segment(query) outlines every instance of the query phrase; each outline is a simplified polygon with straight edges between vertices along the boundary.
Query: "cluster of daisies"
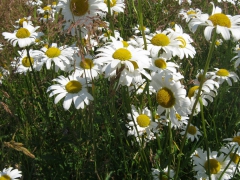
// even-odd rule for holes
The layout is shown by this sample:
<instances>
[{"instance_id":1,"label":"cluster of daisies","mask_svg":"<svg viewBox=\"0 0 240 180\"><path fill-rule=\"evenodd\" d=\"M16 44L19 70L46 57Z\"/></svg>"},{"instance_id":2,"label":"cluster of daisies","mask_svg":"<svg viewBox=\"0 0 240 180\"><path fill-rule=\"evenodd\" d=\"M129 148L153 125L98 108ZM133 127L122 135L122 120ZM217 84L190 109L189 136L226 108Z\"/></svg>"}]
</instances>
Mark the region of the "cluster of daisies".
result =
<instances>
[{"instance_id":1,"label":"cluster of daisies","mask_svg":"<svg viewBox=\"0 0 240 180\"><path fill-rule=\"evenodd\" d=\"M198 141L202 134L197 126L192 124L188 127L189 114L197 115L201 110L197 97L198 92L205 107L216 97L219 86L226 81L230 86L239 79L235 73L218 67L214 71L204 74L204 70L200 69L193 82L193 86L186 90L183 83L184 76L179 71L180 65L176 63L175 59L181 60L195 58L196 52L192 45L193 41L189 34L185 33L179 24L175 24L173 28L168 28L152 32L146 27L142 28L137 25L133 30L134 35L125 41L117 30L112 32L106 19L106 13L115 16L124 11L125 5L123 0L90 0L86 1L68 0L59 0L59 2L43 7L41 1L27 1L28 5L37 6L37 13L43 17L39 20L45 22L54 20L55 14L61 12L64 18L63 31L79 38L81 43L74 43L69 46L55 43L47 44L37 49L42 32L37 32L39 26L35 27L31 21L31 17L26 17L18 20L13 33L5 32L1 34L13 45L21 48L11 65L15 73L24 74L45 69L57 72L62 71L69 76L59 76L52 81L56 82L47 89L51 97L55 96L54 103L56 104L63 99L63 108L68 111L72 103L76 109L83 109L95 99L88 91L93 81L97 80L100 76L110 80L114 78L117 79L117 87L126 86L131 94L149 94L155 97L156 105L156 112L151 112L148 107L139 108L132 104L131 111L127 115L129 121L126 125L128 130L127 134L134 137L139 144L143 144L154 139L159 132L159 124L170 126L175 129L179 129L182 136L186 133L189 141ZM182 10L179 14L188 24L191 31L195 32L199 26L206 26L204 33L205 38L210 42L213 31L221 35L223 39L236 41L240 39L240 16L232 16L223 14L221 9L213 5L213 11L211 15L205 14L199 9ZM236 165L229 164L231 157L229 153L235 151L231 144L221 149L223 153L219 157L216 152L212 151L208 157L206 152L200 149L192 156L197 179L208 178L209 174L214 177L219 177L222 173L225 179L232 176ZM173 169L153 169L153 178L162 174L171 178L175 175ZM239 44L234 52L238 55L232 58L235 62L235 68L239 68L240 56ZM96 29L96 33L91 33L90 29L97 20L101 20ZM141 28L143 29L146 39L143 39ZM200 82L204 82L201 89ZM102 35L96 36L100 31Z\"/></svg>"}]
</instances>

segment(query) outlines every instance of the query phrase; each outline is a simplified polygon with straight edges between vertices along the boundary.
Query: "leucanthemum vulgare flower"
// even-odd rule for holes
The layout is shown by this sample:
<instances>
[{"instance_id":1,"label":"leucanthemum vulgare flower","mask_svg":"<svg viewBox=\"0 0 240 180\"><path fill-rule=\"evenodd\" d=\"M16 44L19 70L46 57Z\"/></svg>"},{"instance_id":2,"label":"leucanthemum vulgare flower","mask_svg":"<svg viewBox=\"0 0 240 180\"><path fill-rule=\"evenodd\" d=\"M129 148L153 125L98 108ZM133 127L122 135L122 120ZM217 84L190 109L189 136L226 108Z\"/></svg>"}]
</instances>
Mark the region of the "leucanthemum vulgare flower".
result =
<instances>
[{"instance_id":1,"label":"leucanthemum vulgare flower","mask_svg":"<svg viewBox=\"0 0 240 180\"><path fill-rule=\"evenodd\" d=\"M112 16L114 12L121 13L119 12L124 12L125 6L124 0L109 0L110 2L110 8L111 14ZM104 10L102 11L108 12L108 0L104 0L105 5L106 3L106 8L101 10Z\"/></svg>"},{"instance_id":2,"label":"leucanthemum vulgare flower","mask_svg":"<svg viewBox=\"0 0 240 180\"><path fill-rule=\"evenodd\" d=\"M56 72L60 69L59 68L64 71L69 71L69 68L73 61L74 48L70 47L67 46L67 45L59 47L58 47L56 43L52 43L51 47L44 47L41 49L44 53L41 61L45 63L46 64L46 68L49 69L52 67L52 62L54 62L55 66L55 70Z\"/></svg>"},{"instance_id":3,"label":"leucanthemum vulgare flower","mask_svg":"<svg viewBox=\"0 0 240 180\"><path fill-rule=\"evenodd\" d=\"M64 29L67 30L71 29L71 34L74 35L76 34L75 29L78 26L82 27L83 25L87 25L91 24L94 18L97 18L97 14L102 13L101 9L106 9L106 5L103 0L60 0L57 5L56 10L59 12L61 9L61 12L64 17L65 22L65 26Z\"/></svg>"},{"instance_id":4,"label":"leucanthemum vulgare flower","mask_svg":"<svg viewBox=\"0 0 240 180\"><path fill-rule=\"evenodd\" d=\"M12 25L17 29L18 29L22 27L23 27L23 22L25 21L29 24L33 26L31 19L31 16L27 17L24 17L14 22L18 25Z\"/></svg>"},{"instance_id":5,"label":"leucanthemum vulgare flower","mask_svg":"<svg viewBox=\"0 0 240 180\"><path fill-rule=\"evenodd\" d=\"M229 86L232 86L232 82L231 79L235 82L237 82L239 79L238 75L234 72L231 72L226 69L222 69L214 68L216 70L213 72L208 72L208 73L211 77L211 79L215 80L220 84L221 84L225 81L227 81L227 82Z\"/></svg>"},{"instance_id":6,"label":"leucanthemum vulgare flower","mask_svg":"<svg viewBox=\"0 0 240 180\"><path fill-rule=\"evenodd\" d=\"M11 65L15 71L16 73L20 73L20 74L24 73L25 75L28 71L32 71L32 68L38 71L40 71L43 65L43 62L40 61L40 57L41 58L43 54L44 53L38 50L34 50L30 49L29 51L30 59L27 54L27 50L25 49L22 51L18 51L19 57L14 58L14 61L12 61Z\"/></svg>"},{"instance_id":7,"label":"leucanthemum vulgare flower","mask_svg":"<svg viewBox=\"0 0 240 180\"><path fill-rule=\"evenodd\" d=\"M231 61L234 60L235 60L234 64L234 68L237 69L239 69L240 59L240 44L237 44L235 48L234 49L234 53L237 53L237 55L232 58Z\"/></svg>"},{"instance_id":8,"label":"leucanthemum vulgare flower","mask_svg":"<svg viewBox=\"0 0 240 180\"><path fill-rule=\"evenodd\" d=\"M216 49L217 47L222 45L223 41L222 39L216 39L215 46Z\"/></svg>"},{"instance_id":9,"label":"leucanthemum vulgare flower","mask_svg":"<svg viewBox=\"0 0 240 180\"><path fill-rule=\"evenodd\" d=\"M84 109L85 105L89 105L91 99L92 101L93 99L92 95L88 93L87 88L91 84L86 84L86 79L84 78L79 77L72 74L67 77L61 76L59 76L55 79L52 80L58 83L51 86L47 89L47 93L51 91L49 97L56 95L54 103L56 104L63 98L64 98L63 105L64 109L67 110L69 109L73 101L73 103L76 109Z\"/></svg>"},{"instance_id":10,"label":"leucanthemum vulgare flower","mask_svg":"<svg viewBox=\"0 0 240 180\"><path fill-rule=\"evenodd\" d=\"M152 115L150 110L146 107L143 110L137 109L132 105L131 109L131 113L128 113L127 116L130 121L126 126L129 129L127 134L129 135L127 136L131 135L135 136L138 142L141 142L142 138L146 141L148 141L154 138L155 138L153 133L158 132L157 126L159 125L156 122L152 121Z\"/></svg>"},{"instance_id":11,"label":"leucanthemum vulgare flower","mask_svg":"<svg viewBox=\"0 0 240 180\"><path fill-rule=\"evenodd\" d=\"M168 118L172 119L176 118L176 113L182 116L184 116L190 113L189 108L190 104L190 100L186 96L186 92L185 88L184 90L180 81L175 81L173 80L173 76L172 74L168 74L164 72L160 72L162 73L157 73L152 76L152 80L150 84L150 86L152 86L155 91L156 95L156 100L158 104L157 111L157 112L160 116L166 110L165 114Z\"/></svg>"},{"instance_id":12,"label":"leucanthemum vulgare flower","mask_svg":"<svg viewBox=\"0 0 240 180\"><path fill-rule=\"evenodd\" d=\"M207 152L202 150L198 149L198 154L192 157L194 166L193 169L196 173L195 177L198 179L204 179L208 180L209 178L209 176L207 172L209 172L212 180L218 180L220 177L221 175L221 179L230 179L233 173L232 166L232 165L227 166L229 162L229 157L227 157L223 154L220 154L218 157L218 152L216 151L210 151L209 158L207 156Z\"/></svg>"},{"instance_id":13,"label":"leucanthemum vulgare flower","mask_svg":"<svg viewBox=\"0 0 240 180\"><path fill-rule=\"evenodd\" d=\"M127 45L127 47L125 47L125 43L124 43L120 41L115 41L109 45L98 49L97 52L99 52L96 56L95 62L104 66L102 70L105 72L105 78L108 78L113 76L120 75L121 71L125 68L130 72L134 72L137 66L140 69L146 68L150 65L148 65L149 61L148 55L149 55L148 51L138 48L134 48L133 46Z\"/></svg>"},{"instance_id":14,"label":"leucanthemum vulgare flower","mask_svg":"<svg viewBox=\"0 0 240 180\"><path fill-rule=\"evenodd\" d=\"M111 42L109 43L116 41L122 41L123 39L120 35L119 31L115 30L114 31L114 36L112 36L112 34L111 30L107 29L105 32L98 37L99 41L106 43L107 42Z\"/></svg>"},{"instance_id":15,"label":"leucanthemum vulgare flower","mask_svg":"<svg viewBox=\"0 0 240 180\"><path fill-rule=\"evenodd\" d=\"M11 167L7 168L4 168L3 171L0 171L0 179L3 180L16 180L20 178L21 176L22 178L22 174L21 174L22 172L17 169L14 169Z\"/></svg>"},{"instance_id":16,"label":"leucanthemum vulgare flower","mask_svg":"<svg viewBox=\"0 0 240 180\"><path fill-rule=\"evenodd\" d=\"M202 12L201 10L197 8L195 9L189 8L191 9L187 10L182 9L179 14L182 18L184 21L184 18L186 22L188 22L193 18L195 18L201 14Z\"/></svg>"},{"instance_id":17,"label":"leucanthemum vulgare flower","mask_svg":"<svg viewBox=\"0 0 240 180\"><path fill-rule=\"evenodd\" d=\"M35 40L39 33L35 32L39 27L40 26L34 27L32 26L30 22L23 21L23 27L19 29L14 31L14 33L3 32L2 34L6 40L7 39L14 47L18 44L19 47L22 48L24 47L29 46L35 43Z\"/></svg>"},{"instance_id":18,"label":"leucanthemum vulgare flower","mask_svg":"<svg viewBox=\"0 0 240 180\"><path fill-rule=\"evenodd\" d=\"M160 116L160 118L159 122L167 126L169 125L169 122L171 122L171 128L176 128L174 129L180 128L184 127L183 126L188 124L188 121L189 117L187 116L182 116L177 113L176 113L174 118L173 116L173 118L169 120L166 116Z\"/></svg>"},{"instance_id":19,"label":"leucanthemum vulgare flower","mask_svg":"<svg viewBox=\"0 0 240 180\"><path fill-rule=\"evenodd\" d=\"M191 140L192 143L196 138L196 142L197 141L199 140L199 136L202 136L202 134L199 130L198 127L191 124L190 125L188 129L187 129L187 125L183 125L182 127L182 131L179 133L182 135L184 135L187 130L187 137L187 138Z\"/></svg>"},{"instance_id":20,"label":"leucanthemum vulgare flower","mask_svg":"<svg viewBox=\"0 0 240 180\"><path fill-rule=\"evenodd\" d=\"M190 56L191 58L195 58L194 57L196 53L195 48L190 44L194 41L192 39L188 34L184 33L182 27L179 25L175 24L174 30L169 28L168 30L172 32L173 34L174 32L176 37L175 39L179 41L181 44L179 45L180 49L179 47L180 54L178 55L180 59L183 59L185 55L186 59L187 58Z\"/></svg>"},{"instance_id":21,"label":"leucanthemum vulgare flower","mask_svg":"<svg viewBox=\"0 0 240 180\"><path fill-rule=\"evenodd\" d=\"M226 15L222 13L222 9L217 6L216 8L212 2L211 3L213 6L213 10L211 16L207 14L202 14L192 19L188 25L191 31L194 32L196 31L198 26L200 25L205 26L207 26L204 31L204 35L207 41L208 39L208 42L211 38L211 36L213 29L216 29L216 33L222 35L223 39L228 40L230 39L230 35L232 35L234 41L236 41L240 39L240 15L233 16L229 15Z\"/></svg>"},{"instance_id":22,"label":"leucanthemum vulgare flower","mask_svg":"<svg viewBox=\"0 0 240 180\"><path fill-rule=\"evenodd\" d=\"M146 35L147 43L147 48L150 53L150 54L152 57L156 57L160 55L160 54L164 54L169 58L170 58L177 55L178 56L180 56L180 47L179 47L182 43L175 39L175 34L166 30L164 31L156 31L155 33L148 35ZM160 51L161 50L163 51Z\"/></svg>"},{"instance_id":23,"label":"leucanthemum vulgare flower","mask_svg":"<svg viewBox=\"0 0 240 180\"><path fill-rule=\"evenodd\" d=\"M168 177L168 167L165 168L161 171L158 169L153 168L151 169L152 171L151 175L152 173L152 176L153 180L166 180L174 177L175 173L173 169L170 168L170 173Z\"/></svg>"},{"instance_id":24,"label":"leucanthemum vulgare flower","mask_svg":"<svg viewBox=\"0 0 240 180\"><path fill-rule=\"evenodd\" d=\"M51 15L55 13L56 10L54 9L52 9L51 5L48 5L42 8L40 6L37 10L38 15L39 14L43 14L41 15L46 14Z\"/></svg>"},{"instance_id":25,"label":"leucanthemum vulgare flower","mask_svg":"<svg viewBox=\"0 0 240 180\"><path fill-rule=\"evenodd\" d=\"M227 138L222 140L225 141L229 141L228 144L232 145L236 145L236 146L240 151L240 131L238 132L231 138Z\"/></svg>"},{"instance_id":26,"label":"leucanthemum vulgare flower","mask_svg":"<svg viewBox=\"0 0 240 180\"><path fill-rule=\"evenodd\" d=\"M84 56L84 58L79 56L79 55L76 54L73 56L74 60L74 64L70 71L74 71L73 73L77 76L89 79L93 79L98 78L98 77L100 73L101 69L100 65L95 63L92 56L89 54Z\"/></svg>"},{"instance_id":27,"label":"leucanthemum vulgare flower","mask_svg":"<svg viewBox=\"0 0 240 180\"><path fill-rule=\"evenodd\" d=\"M141 26L137 25L133 28L132 29L132 30L136 36L137 35L142 34L140 28L140 27ZM144 27L144 32L145 34L149 34L150 33L150 29L149 28L144 26L143 29Z\"/></svg>"},{"instance_id":28,"label":"leucanthemum vulgare flower","mask_svg":"<svg viewBox=\"0 0 240 180\"><path fill-rule=\"evenodd\" d=\"M40 0L27 0L26 5L33 6L40 6L44 3Z\"/></svg>"}]
</instances>

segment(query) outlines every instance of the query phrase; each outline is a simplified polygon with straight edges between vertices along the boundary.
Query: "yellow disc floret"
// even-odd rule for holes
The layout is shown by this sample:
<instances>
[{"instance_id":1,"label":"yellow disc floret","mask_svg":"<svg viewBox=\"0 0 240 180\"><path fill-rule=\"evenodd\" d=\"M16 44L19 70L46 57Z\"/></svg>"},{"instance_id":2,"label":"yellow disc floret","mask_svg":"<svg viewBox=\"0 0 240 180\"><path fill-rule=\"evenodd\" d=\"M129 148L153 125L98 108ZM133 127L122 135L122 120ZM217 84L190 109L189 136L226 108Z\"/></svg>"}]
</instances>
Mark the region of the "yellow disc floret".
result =
<instances>
[{"instance_id":1,"label":"yellow disc floret","mask_svg":"<svg viewBox=\"0 0 240 180\"><path fill-rule=\"evenodd\" d=\"M236 164L238 164L239 160L240 160L240 156L239 155L234 153L230 153L230 157L232 161Z\"/></svg>"},{"instance_id":2,"label":"yellow disc floret","mask_svg":"<svg viewBox=\"0 0 240 180\"><path fill-rule=\"evenodd\" d=\"M25 28L21 28L17 31L16 36L16 37L21 39L29 37L31 35L28 29Z\"/></svg>"},{"instance_id":3,"label":"yellow disc floret","mask_svg":"<svg viewBox=\"0 0 240 180\"><path fill-rule=\"evenodd\" d=\"M3 174L5 175L0 176L0 180L11 180L11 179L7 174Z\"/></svg>"},{"instance_id":4,"label":"yellow disc floret","mask_svg":"<svg viewBox=\"0 0 240 180\"><path fill-rule=\"evenodd\" d=\"M181 48L185 48L187 44L184 38L180 36L175 39L181 42L181 45L178 46Z\"/></svg>"},{"instance_id":5,"label":"yellow disc floret","mask_svg":"<svg viewBox=\"0 0 240 180\"><path fill-rule=\"evenodd\" d=\"M169 89L165 87L164 87L158 91L157 94L156 98L159 105L160 105L165 108L172 108L170 107L174 106L176 100L175 99L173 92Z\"/></svg>"},{"instance_id":6,"label":"yellow disc floret","mask_svg":"<svg viewBox=\"0 0 240 180\"><path fill-rule=\"evenodd\" d=\"M170 40L167 35L163 34L157 34L154 36L153 37L151 40L151 43L156 46L167 46L170 42Z\"/></svg>"},{"instance_id":7,"label":"yellow disc floret","mask_svg":"<svg viewBox=\"0 0 240 180\"><path fill-rule=\"evenodd\" d=\"M221 76L229 76L229 71L225 69L219 69L216 73L216 75Z\"/></svg>"},{"instance_id":8,"label":"yellow disc floret","mask_svg":"<svg viewBox=\"0 0 240 180\"><path fill-rule=\"evenodd\" d=\"M196 127L194 126L189 126L189 128L187 130L188 133L192 135L195 135L197 131Z\"/></svg>"},{"instance_id":9,"label":"yellow disc floret","mask_svg":"<svg viewBox=\"0 0 240 180\"><path fill-rule=\"evenodd\" d=\"M231 22L230 20L225 14L221 13L217 13L212 15L207 19L210 20L213 24L214 26L218 26L217 25L229 28L231 27Z\"/></svg>"},{"instance_id":10,"label":"yellow disc floret","mask_svg":"<svg viewBox=\"0 0 240 180\"><path fill-rule=\"evenodd\" d=\"M72 80L68 82L65 86L66 91L69 93L77 93L82 90L82 85L79 81L73 80Z\"/></svg>"},{"instance_id":11,"label":"yellow disc floret","mask_svg":"<svg viewBox=\"0 0 240 180\"><path fill-rule=\"evenodd\" d=\"M53 58L57 57L61 54L61 50L57 49L59 48L54 47L50 47L45 53L49 58Z\"/></svg>"},{"instance_id":12,"label":"yellow disc floret","mask_svg":"<svg viewBox=\"0 0 240 180\"><path fill-rule=\"evenodd\" d=\"M237 142L239 146L240 144L240 136L235 136L237 137L234 137L232 141L235 142Z\"/></svg>"},{"instance_id":13,"label":"yellow disc floret","mask_svg":"<svg viewBox=\"0 0 240 180\"><path fill-rule=\"evenodd\" d=\"M166 69L167 65L168 64L164 61L166 60L164 60L160 58L161 59L156 59L154 62L155 66L161 69Z\"/></svg>"},{"instance_id":14,"label":"yellow disc floret","mask_svg":"<svg viewBox=\"0 0 240 180\"><path fill-rule=\"evenodd\" d=\"M196 90L199 89L199 86L194 86L190 88L188 92L188 96L189 98L193 97Z\"/></svg>"},{"instance_id":15,"label":"yellow disc floret","mask_svg":"<svg viewBox=\"0 0 240 180\"><path fill-rule=\"evenodd\" d=\"M132 56L130 51L124 48L120 48L118 49L114 52L112 56L114 59L118 59L122 61L128 60L131 59Z\"/></svg>"},{"instance_id":16,"label":"yellow disc floret","mask_svg":"<svg viewBox=\"0 0 240 180\"><path fill-rule=\"evenodd\" d=\"M94 65L92 60L87 58L85 58L85 60L80 62L80 66L84 69L91 69Z\"/></svg>"},{"instance_id":17,"label":"yellow disc floret","mask_svg":"<svg viewBox=\"0 0 240 180\"><path fill-rule=\"evenodd\" d=\"M22 65L25 67L30 67L32 63L33 66L34 60L31 56L30 59L28 57L24 57L22 60Z\"/></svg>"},{"instance_id":18,"label":"yellow disc floret","mask_svg":"<svg viewBox=\"0 0 240 180\"><path fill-rule=\"evenodd\" d=\"M221 166L220 162L215 159L210 159L204 163L204 166L205 170L211 174L216 174L220 171L221 167Z\"/></svg>"},{"instance_id":19,"label":"yellow disc floret","mask_svg":"<svg viewBox=\"0 0 240 180\"><path fill-rule=\"evenodd\" d=\"M89 7L88 0L71 0L70 3L70 9L73 15L78 16L82 16L86 14L87 12L88 14Z\"/></svg>"},{"instance_id":20,"label":"yellow disc floret","mask_svg":"<svg viewBox=\"0 0 240 180\"><path fill-rule=\"evenodd\" d=\"M139 126L142 127L148 127L150 123L150 119L147 115L143 114L140 114L136 119Z\"/></svg>"}]
</instances>

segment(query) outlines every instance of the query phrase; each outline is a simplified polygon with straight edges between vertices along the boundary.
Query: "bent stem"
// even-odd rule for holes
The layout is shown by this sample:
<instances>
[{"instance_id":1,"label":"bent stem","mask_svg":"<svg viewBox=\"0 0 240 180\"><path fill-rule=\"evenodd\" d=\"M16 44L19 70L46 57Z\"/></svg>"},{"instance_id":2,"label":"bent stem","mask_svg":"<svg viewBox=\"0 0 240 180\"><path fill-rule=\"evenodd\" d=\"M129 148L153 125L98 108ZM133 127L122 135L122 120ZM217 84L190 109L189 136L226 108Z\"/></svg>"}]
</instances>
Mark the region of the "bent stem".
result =
<instances>
[{"instance_id":1,"label":"bent stem","mask_svg":"<svg viewBox=\"0 0 240 180\"><path fill-rule=\"evenodd\" d=\"M197 103L198 103L201 92L203 85L206 73L209 68L209 66L212 56L216 40L216 36L217 36L216 30L214 30L213 33L212 42L210 46L206 63L204 69L199 87L199 88L194 105L193 106L191 114L188 122L186 130L187 129L188 129L190 125L193 118L194 113ZM180 148L180 151L177 157L178 159L177 167L176 169L176 173L174 177L174 180L177 180L179 172L181 162L181 158L183 154L183 148L187 138L187 131L186 131L183 138Z\"/></svg>"}]
</instances>

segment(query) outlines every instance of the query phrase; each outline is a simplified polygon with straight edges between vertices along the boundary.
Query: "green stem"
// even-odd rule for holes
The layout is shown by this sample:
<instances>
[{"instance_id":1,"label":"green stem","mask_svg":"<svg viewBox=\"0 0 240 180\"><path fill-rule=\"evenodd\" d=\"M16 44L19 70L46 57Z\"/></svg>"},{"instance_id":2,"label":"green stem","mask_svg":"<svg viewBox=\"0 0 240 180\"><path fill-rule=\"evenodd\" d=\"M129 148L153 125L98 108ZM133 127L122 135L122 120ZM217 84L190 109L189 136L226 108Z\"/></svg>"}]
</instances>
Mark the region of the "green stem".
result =
<instances>
[{"instance_id":1,"label":"green stem","mask_svg":"<svg viewBox=\"0 0 240 180\"><path fill-rule=\"evenodd\" d=\"M201 80L195 102L193 106L191 114L189 119L188 124L186 129L188 129L190 125L193 118L194 112L199 99L200 95L203 85L205 78L206 73L209 68L209 66L212 56L215 45L216 38L217 34L215 28L213 32L212 42L210 46L210 48L208 54L207 60L204 68L204 72L203 72ZM187 131L186 131L183 138L180 148L180 151L178 155L178 161L176 171L176 173L174 177L174 180L177 180L179 172L180 165L181 161L181 157L183 154L183 148L187 138Z\"/></svg>"},{"instance_id":2,"label":"green stem","mask_svg":"<svg viewBox=\"0 0 240 180\"><path fill-rule=\"evenodd\" d=\"M143 37L144 45L144 49L147 50L147 46L145 34L144 30L143 21L142 5L142 0L138 0L138 13L139 11L138 15L138 19L141 32Z\"/></svg>"},{"instance_id":3,"label":"green stem","mask_svg":"<svg viewBox=\"0 0 240 180\"><path fill-rule=\"evenodd\" d=\"M111 12L110 0L107 0L108 12L109 16L110 28L112 32L113 37L115 37L114 30L114 23L113 22L114 20L112 15Z\"/></svg>"}]
</instances>

